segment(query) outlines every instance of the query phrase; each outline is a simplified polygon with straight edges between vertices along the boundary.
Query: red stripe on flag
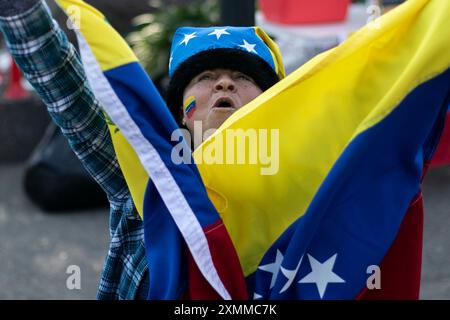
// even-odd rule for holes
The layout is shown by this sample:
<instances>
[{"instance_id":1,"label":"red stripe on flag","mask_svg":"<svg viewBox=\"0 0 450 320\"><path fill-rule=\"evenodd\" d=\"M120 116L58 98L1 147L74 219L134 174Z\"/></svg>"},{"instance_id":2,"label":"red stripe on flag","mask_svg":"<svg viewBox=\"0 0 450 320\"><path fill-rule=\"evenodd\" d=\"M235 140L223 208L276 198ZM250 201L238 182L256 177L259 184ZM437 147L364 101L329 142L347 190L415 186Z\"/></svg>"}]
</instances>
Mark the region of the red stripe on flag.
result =
<instances>
[{"instance_id":1,"label":"red stripe on flag","mask_svg":"<svg viewBox=\"0 0 450 320\"><path fill-rule=\"evenodd\" d=\"M242 269L237 254L227 231L222 221L220 220L204 229L212 257L213 262L223 283L231 296L233 300L248 300L248 295L246 285ZM190 253L188 256L188 293L189 299L196 300L214 300L221 299L214 289L208 283L199 270Z\"/></svg>"},{"instance_id":2,"label":"red stripe on flag","mask_svg":"<svg viewBox=\"0 0 450 320\"><path fill-rule=\"evenodd\" d=\"M438 166L446 165L450 165L450 111L447 115L446 122L442 135L441 139L431 163L433 167Z\"/></svg>"},{"instance_id":3,"label":"red stripe on flag","mask_svg":"<svg viewBox=\"0 0 450 320\"><path fill-rule=\"evenodd\" d=\"M366 287L356 298L358 300L395 300L402 299L415 300L419 298L422 260L423 218L423 200L421 191L412 201L405 216L395 240L383 260L380 266L381 284L381 289L374 289L370 290Z\"/></svg>"}]
</instances>

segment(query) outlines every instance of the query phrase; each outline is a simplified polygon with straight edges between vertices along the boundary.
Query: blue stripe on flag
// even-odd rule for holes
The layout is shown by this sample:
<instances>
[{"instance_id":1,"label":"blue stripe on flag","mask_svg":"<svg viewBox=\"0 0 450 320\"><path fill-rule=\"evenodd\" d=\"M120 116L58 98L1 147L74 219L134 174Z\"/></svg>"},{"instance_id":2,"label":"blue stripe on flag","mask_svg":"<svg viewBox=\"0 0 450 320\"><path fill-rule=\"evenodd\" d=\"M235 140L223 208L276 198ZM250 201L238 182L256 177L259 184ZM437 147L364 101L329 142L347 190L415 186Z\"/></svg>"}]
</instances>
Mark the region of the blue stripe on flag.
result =
<instances>
[{"instance_id":1,"label":"blue stripe on flag","mask_svg":"<svg viewBox=\"0 0 450 320\"><path fill-rule=\"evenodd\" d=\"M171 136L174 130L178 129L177 125L165 103L154 85L138 63L134 62L126 65L121 66L105 72L107 78L114 90L145 137L157 150L163 161L172 174L193 211L196 215L203 228L216 222L220 217L209 199L197 168L192 159L190 164L184 164L178 165L174 164L171 158L171 153L172 149L178 142L171 141ZM129 81L131 74L133 81Z\"/></svg>"}]
</instances>

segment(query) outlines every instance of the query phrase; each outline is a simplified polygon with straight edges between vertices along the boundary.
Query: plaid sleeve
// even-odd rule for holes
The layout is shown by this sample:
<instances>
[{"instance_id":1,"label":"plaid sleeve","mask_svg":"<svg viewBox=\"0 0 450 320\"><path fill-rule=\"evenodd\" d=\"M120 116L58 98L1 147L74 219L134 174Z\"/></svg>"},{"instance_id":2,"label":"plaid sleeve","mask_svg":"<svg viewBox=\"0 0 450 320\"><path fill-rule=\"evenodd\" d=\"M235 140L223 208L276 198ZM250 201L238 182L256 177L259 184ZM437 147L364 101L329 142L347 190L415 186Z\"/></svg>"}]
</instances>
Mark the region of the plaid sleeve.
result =
<instances>
[{"instance_id":1,"label":"plaid sleeve","mask_svg":"<svg viewBox=\"0 0 450 320\"><path fill-rule=\"evenodd\" d=\"M130 194L119 166L108 129L101 107L90 89L81 63L78 54L62 30L52 18L49 10L45 2L40 1L26 12L14 16L0 17L0 28L4 34L10 52L26 77L33 86L46 105L53 120L61 129L73 149L88 171L106 192L110 200L122 202Z\"/></svg>"}]
</instances>

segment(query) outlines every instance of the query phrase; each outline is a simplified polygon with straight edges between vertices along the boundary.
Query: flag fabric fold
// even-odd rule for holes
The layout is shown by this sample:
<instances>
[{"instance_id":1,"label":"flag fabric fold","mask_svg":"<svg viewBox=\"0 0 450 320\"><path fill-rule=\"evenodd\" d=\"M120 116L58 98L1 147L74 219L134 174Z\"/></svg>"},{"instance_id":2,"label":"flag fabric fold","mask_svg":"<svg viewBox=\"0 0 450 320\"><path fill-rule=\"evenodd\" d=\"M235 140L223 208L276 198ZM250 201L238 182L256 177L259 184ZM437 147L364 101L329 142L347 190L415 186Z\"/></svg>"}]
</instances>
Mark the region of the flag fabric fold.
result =
<instances>
[{"instance_id":1,"label":"flag fabric fold","mask_svg":"<svg viewBox=\"0 0 450 320\"><path fill-rule=\"evenodd\" d=\"M440 142L433 157L431 164L434 168L435 167L450 165L450 106L447 112L446 120L444 128Z\"/></svg>"}]
</instances>

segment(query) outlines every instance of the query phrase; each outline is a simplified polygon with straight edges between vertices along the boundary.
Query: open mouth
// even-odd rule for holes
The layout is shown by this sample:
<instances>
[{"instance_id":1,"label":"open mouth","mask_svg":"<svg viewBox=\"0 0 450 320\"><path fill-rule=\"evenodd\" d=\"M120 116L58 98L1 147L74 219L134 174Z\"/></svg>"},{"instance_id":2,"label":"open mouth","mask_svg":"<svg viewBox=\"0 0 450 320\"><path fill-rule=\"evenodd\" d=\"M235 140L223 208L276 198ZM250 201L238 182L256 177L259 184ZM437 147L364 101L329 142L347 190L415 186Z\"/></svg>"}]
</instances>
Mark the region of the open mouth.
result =
<instances>
[{"instance_id":1,"label":"open mouth","mask_svg":"<svg viewBox=\"0 0 450 320\"><path fill-rule=\"evenodd\" d=\"M232 99L227 97L224 97L220 98L214 103L213 108L222 109L230 109L230 108L234 109L235 107L234 103Z\"/></svg>"}]
</instances>

